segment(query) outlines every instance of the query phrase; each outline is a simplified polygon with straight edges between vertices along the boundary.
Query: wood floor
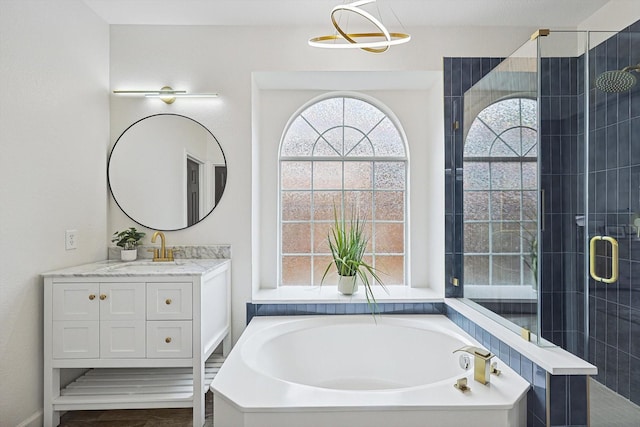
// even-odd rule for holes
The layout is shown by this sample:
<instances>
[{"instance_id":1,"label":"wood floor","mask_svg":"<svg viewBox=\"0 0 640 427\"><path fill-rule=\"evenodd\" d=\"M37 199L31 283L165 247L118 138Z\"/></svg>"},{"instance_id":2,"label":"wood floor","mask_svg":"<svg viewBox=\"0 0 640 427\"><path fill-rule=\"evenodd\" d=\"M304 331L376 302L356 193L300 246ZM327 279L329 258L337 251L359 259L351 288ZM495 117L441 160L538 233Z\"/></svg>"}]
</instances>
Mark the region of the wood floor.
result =
<instances>
[{"instance_id":1,"label":"wood floor","mask_svg":"<svg viewBox=\"0 0 640 427\"><path fill-rule=\"evenodd\" d=\"M89 411L74 411L65 413L61 418L60 427L150 427L193 427L192 422L192 408L179 408L177 409L155 409L133 410ZM206 418L205 427L213 427L213 396L210 391L205 395L206 405L205 414Z\"/></svg>"}]
</instances>

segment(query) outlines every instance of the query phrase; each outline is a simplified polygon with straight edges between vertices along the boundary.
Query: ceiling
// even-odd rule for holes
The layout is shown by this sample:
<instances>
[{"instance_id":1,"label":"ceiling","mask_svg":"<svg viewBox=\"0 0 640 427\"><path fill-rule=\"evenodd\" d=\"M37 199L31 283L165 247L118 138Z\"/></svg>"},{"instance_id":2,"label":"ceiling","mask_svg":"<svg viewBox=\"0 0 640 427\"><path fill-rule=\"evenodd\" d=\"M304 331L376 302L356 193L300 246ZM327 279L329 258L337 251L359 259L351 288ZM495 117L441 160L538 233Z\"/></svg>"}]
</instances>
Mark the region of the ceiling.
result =
<instances>
[{"instance_id":1,"label":"ceiling","mask_svg":"<svg viewBox=\"0 0 640 427\"><path fill-rule=\"evenodd\" d=\"M353 1L337 0L83 0L87 5L109 24L190 25L262 25L285 26L331 26L329 12L334 6ZM420 26L528 26L546 28L574 28L609 1L623 4L625 0L378 0L377 5L368 5L363 8L380 17L385 24L390 22L386 16L399 20L402 25L407 27Z\"/></svg>"}]
</instances>

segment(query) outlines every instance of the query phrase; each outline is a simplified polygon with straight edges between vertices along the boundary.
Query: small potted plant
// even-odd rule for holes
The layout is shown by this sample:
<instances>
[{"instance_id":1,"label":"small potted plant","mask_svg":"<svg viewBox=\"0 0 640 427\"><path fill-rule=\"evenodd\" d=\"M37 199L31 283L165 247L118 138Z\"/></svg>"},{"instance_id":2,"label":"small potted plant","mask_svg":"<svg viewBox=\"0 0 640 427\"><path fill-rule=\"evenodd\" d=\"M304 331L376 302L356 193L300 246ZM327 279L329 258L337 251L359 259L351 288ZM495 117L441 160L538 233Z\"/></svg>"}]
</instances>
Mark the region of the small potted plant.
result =
<instances>
[{"instance_id":1,"label":"small potted plant","mask_svg":"<svg viewBox=\"0 0 640 427\"><path fill-rule=\"evenodd\" d=\"M338 274L338 289L342 294L350 295L358 291L358 278L364 286L367 301L376 303L372 288L372 279L386 289L375 269L363 260L369 238L364 234L365 221L354 212L349 220L345 220L344 215L338 216L337 210L334 205L334 223L328 234L328 243L333 259L326 268L321 281L321 284L334 264Z\"/></svg>"},{"instance_id":2,"label":"small potted plant","mask_svg":"<svg viewBox=\"0 0 640 427\"><path fill-rule=\"evenodd\" d=\"M117 231L113 234L112 241L118 246L122 248L121 255L121 260L126 261L134 261L137 257L137 246L141 245L141 240L145 235L145 233L137 231L135 227L130 227L129 229L122 231Z\"/></svg>"}]
</instances>

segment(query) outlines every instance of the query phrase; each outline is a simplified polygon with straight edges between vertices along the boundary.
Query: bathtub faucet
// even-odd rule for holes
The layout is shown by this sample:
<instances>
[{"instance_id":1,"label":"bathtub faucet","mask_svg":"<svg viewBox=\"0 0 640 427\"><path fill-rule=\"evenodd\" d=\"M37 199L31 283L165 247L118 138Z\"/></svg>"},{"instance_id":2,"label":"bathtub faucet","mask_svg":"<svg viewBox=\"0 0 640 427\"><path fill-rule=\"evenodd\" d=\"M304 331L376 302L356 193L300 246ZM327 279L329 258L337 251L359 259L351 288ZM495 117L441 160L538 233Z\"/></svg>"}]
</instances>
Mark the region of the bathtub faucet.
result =
<instances>
[{"instance_id":1,"label":"bathtub faucet","mask_svg":"<svg viewBox=\"0 0 640 427\"><path fill-rule=\"evenodd\" d=\"M466 352L474 356L474 379L482 384L487 385L490 381L490 371L491 373L490 361L495 355L488 351L478 347L472 346L465 346L452 352L454 353L461 351Z\"/></svg>"}]
</instances>

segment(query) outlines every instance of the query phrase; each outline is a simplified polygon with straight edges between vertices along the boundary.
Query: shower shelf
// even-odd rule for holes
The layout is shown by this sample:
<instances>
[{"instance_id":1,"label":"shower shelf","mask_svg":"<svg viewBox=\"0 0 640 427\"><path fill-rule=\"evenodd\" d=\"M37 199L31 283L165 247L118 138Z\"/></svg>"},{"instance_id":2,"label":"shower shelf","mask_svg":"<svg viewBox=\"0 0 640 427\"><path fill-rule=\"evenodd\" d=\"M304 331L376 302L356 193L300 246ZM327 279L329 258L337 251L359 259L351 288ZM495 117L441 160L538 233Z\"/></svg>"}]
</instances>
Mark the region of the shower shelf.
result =
<instances>
[{"instance_id":1,"label":"shower shelf","mask_svg":"<svg viewBox=\"0 0 640 427\"><path fill-rule=\"evenodd\" d=\"M193 395L193 379L192 368L95 368L88 371L65 388L61 390L61 395L52 401L57 410L102 409L116 409L119 403L127 403L127 408L139 404L140 408L185 407L191 407ZM205 362L205 371L203 393L207 392L211 383L225 360L221 355L214 354Z\"/></svg>"}]
</instances>

